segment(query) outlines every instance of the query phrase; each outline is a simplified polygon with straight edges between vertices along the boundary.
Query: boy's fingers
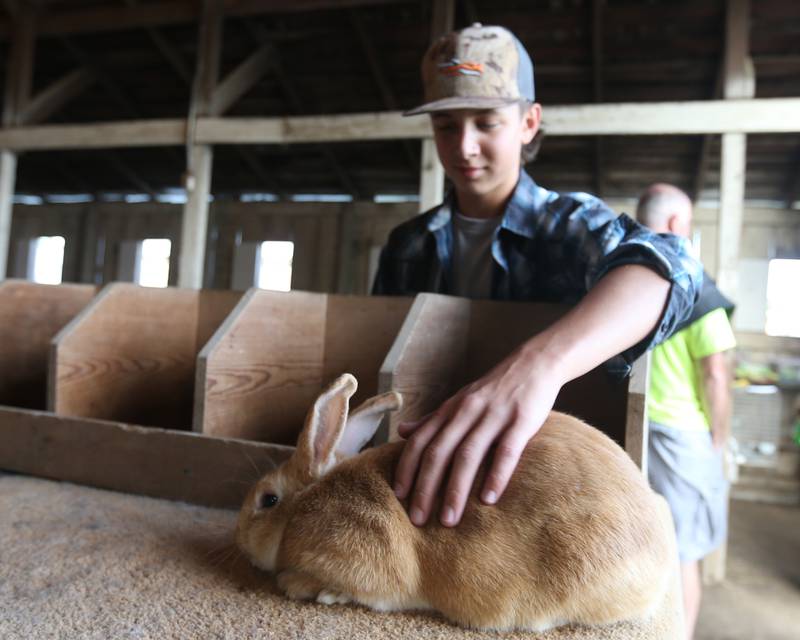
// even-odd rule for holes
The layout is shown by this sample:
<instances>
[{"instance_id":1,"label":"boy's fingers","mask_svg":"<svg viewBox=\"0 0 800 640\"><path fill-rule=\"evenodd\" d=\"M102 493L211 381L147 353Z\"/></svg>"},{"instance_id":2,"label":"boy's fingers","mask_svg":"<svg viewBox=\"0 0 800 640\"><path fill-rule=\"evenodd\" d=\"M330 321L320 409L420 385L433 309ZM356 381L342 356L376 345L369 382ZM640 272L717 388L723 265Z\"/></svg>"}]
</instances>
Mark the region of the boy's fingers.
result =
<instances>
[{"instance_id":1,"label":"boy's fingers","mask_svg":"<svg viewBox=\"0 0 800 640\"><path fill-rule=\"evenodd\" d=\"M479 426L474 429L463 441L454 454L452 467L441 515L441 523L446 526L456 526L460 522L473 484L479 468L486 456L489 449L504 425L505 417L486 415Z\"/></svg>"},{"instance_id":2,"label":"boy's fingers","mask_svg":"<svg viewBox=\"0 0 800 640\"><path fill-rule=\"evenodd\" d=\"M506 488L513 472L515 470L524 449L531 437L531 434L526 433L518 420L502 437L495 450L490 470L484 482L481 499L485 504L495 504L502 495Z\"/></svg>"},{"instance_id":3,"label":"boy's fingers","mask_svg":"<svg viewBox=\"0 0 800 640\"><path fill-rule=\"evenodd\" d=\"M419 461L410 512L412 522L418 526L424 524L430 515L434 501L442 485L454 452L482 414L481 403L471 400L462 403L455 415L442 425L438 433L427 445Z\"/></svg>"},{"instance_id":4,"label":"boy's fingers","mask_svg":"<svg viewBox=\"0 0 800 640\"><path fill-rule=\"evenodd\" d=\"M394 489L396 496L400 499L405 499L408 495L415 479L420 459L426 447L439 430L440 424L445 420L444 416L437 412L433 414L415 430L404 446L394 476Z\"/></svg>"}]
</instances>

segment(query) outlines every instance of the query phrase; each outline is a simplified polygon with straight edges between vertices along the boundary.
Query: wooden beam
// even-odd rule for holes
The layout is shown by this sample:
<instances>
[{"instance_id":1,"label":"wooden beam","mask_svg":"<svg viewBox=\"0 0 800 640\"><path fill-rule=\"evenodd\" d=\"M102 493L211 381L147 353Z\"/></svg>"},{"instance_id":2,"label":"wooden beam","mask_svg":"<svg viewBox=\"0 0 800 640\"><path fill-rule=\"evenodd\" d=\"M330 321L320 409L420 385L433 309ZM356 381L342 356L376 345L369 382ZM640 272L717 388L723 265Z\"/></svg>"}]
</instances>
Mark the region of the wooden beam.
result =
<instances>
[{"instance_id":1,"label":"wooden beam","mask_svg":"<svg viewBox=\"0 0 800 640\"><path fill-rule=\"evenodd\" d=\"M155 27L146 27L145 29L148 36L161 54L171 67L187 86L190 86L192 81L192 73L189 67L184 61L179 51L169 43L165 37ZM140 4L139 0L126 0L127 5L131 7L139 8Z\"/></svg>"},{"instance_id":2,"label":"wooden beam","mask_svg":"<svg viewBox=\"0 0 800 640\"><path fill-rule=\"evenodd\" d=\"M41 91L31 99L27 106L18 116L18 123L23 124L41 123L45 121L67 103L79 95L96 80L94 74L86 68L79 68L63 76Z\"/></svg>"},{"instance_id":3,"label":"wooden beam","mask_svg":"<svg viewBox=\"0 0 800 640\"><path fill-rule=\"evenodd\" d=\"M738 268L744 206L746 170L746 133L724 133L722 137L720 179L720 202L717 247L717 280L721 290L734 300L738 297ZM752 97L755 92L755 81L752 61L749 57L750 0L729 0L727 5L723 92L725 99L739 99Z\"/></svg>"},{"instance_id":4,"label":"wooden beam","mask_svg":"<svg viewBox=\"0 0 800 640\"><path fill-rule=\"evenodd\" d=\"M270 58L273 52L271 46L266 45L259 48L232 71L218 84L212 96L208 111L210 115L220 116L227 111L248 91L262 78L271 65Z\"/></svg>"},{"instance_id":5,"label":"wooden beam","mask_svg":"<svg viewBox=\"0 0 800 640\"><path fill-rule=\"evenodd\" d=\"M4 104L2 120L4 128L19 124L19 117L26 107L31 95L36 40L35 23L35 15L29 11L24 11L19 14L16 24L17 28L8 59Z\"/></svg>"},{"instance_id":6,"label":"wooden beam","mask_svg":"<svg viewBox=\"0 0 800 640\"><path fill-rule=\"evenodd\" d=\"M5 279L7 272L13 203L16 178L17 157L15 153L0 149L0 281Z\"/></svg>"},{"instance_id":7,"label":"wooden beam","mask_svg":"<svg viewBox=\"0 0 800 640\"><path fill-rule=\"evenodd\" d=\"M65 48L79 66L83 68L90 70L103 87L110 97L132 118L143 118L145 115L139 107L135 105L133 100L123 92L112 78L109 73L104 70L101 63L95 58L88 54L68 38L60 38L61 44Z\"/></svg>"},{"instance_id":8,"label":"wooden beam","mask_svg":"<svg viewBox=\"0 0 800 640\"><path fill-rule=\"evenodd\" d=\"M420 186L420 211L426 211L436 206L442 202L444 197L444 170L439 160L434 141L430 139L424 139L422 142L422 152Z\"/></svg>"},{"instance_id":9,"label":"wooden beam","mask_svg":"<svg viewBox=\"0 0 800 640\"><path fill-rule=\"evenodd\" d=\"M445 172L439 159L434 140L426 137L422 142L419 198L421 211L426 211L442 202L444 197ZM452 31L454 27L455 5L454 0L433 0L430 36L431 43L443 35ZM428 120L428 116L424 116L418 119Z\"/></svg>"},{"instance_id":10,"label":"wooden beam","mask_svg":"<svg viewBox=\"0 0 800 640\"><path fill-rule=\"evenodd\" d=\"M398 110L399 104L394 92L386 77L383 67L379 59L378 54L361 16L357 10L353 9L349 13L351 25L356 33L363 53L368 63L372 77L381 95L384 107L388 110ZM410 169L416 173L418 164L418 159L409 141L404 141L402 147Z\"/></svg>"},{"instance_id":11,"label":"wooden beam","mask_svg":"<svg viewBox=\"0 0 800 640\"><path fill-rule=\"evenodd\" d=\"M647 352L633 363L631 374L628 380L627 404L625 434L625 450L641 470L644 476L647 477L648 457L648 440L649 424L647 414L647 391L649 387L649 379L651 359L651 354Z\"/></svg>"},{"instance_id":12,"label":"wooden beam","mask_svg":"<svg viewBox=\"0 0 800 640\"><path fill-rule=\"evenodd\" d=\"M455 22L455 0L433 0L431 10L432 10L430 40L432 42L441 36L453 30Z\"/></svg>"},{"instance_id":13,"label":"wooden beam","mask_svg":"<svg viewBox=\"0 0 800 640\"><path fill-rule=\"evenodd\" d=\"M592 11L593 88L594 102L599 103L603 102L603 9L605 5L605 0L593 0ZM605 160L603 139L596 135L594 142L595 194L602 197L607 192L604 178Z\"/></svg>"},{"instance_id":14,"label":"wooden beam","mask_svg":"<svg viewBox=\"0 0 800 640\"><path fill-rule=\"evenodd\" d=\"M223 438L213 438L192 433L137 426L116 422L57 416L50 413L0 407L3 435L0 445L0 469L120 491L225 508L238 508L255 476L285 461L293 451L291 447Z\"/></svg>"},{"instance_id":15,"label":"wooden beam","mask_svg":"<svg viewBox=\"0 0 800 640\"><path fill-rule=\"evenodd\" d=\"M17 27L8 60L4 105L2 116L3 127L13 129L19 122L19 115L26 107L30 96L33 74L33 64L36 40L35 31L35 15L30 11L21 11L16 14L16 23ZM0 146L0 282L6 278L10 240L10 236L17 168L17 154Z\"/></svg>"},{"instance_id":16,"label":"wooden beam","mask_svg":"<svg viewBox=\"0 0 800 640\"><path fill-rule=\"evenodd\" d=\"M711 135L703 135L698 154L698 159L692 193L689 195L695 203L699 200L703 188L705 183L708 166L710 162L710 155L711 145L713 140ZM724 75L724 52L723 50L720 60L719 68L716 75L712 92L711 98L716 100L720 98L722 94L722 87Z\"/></svg>"},{"instance_id":17,"label":"wooden beam","mask_svg":"<svg viewBox=\"0 0 800 640\"><path fill-rule=\"evenodd\" d=\"M199 144L196 139L196 120L198 116L208 114L217 84L222 44L223 0L203 0L203 13L198 36L198 57L189 115L187 146L187 167L185 184L187 192L187 201L184 206L181 225L181 240L178 279L179 287L201 289L203 284L208 222L208 205L211 188L211 177L213 161L213 147L207 144Z\"/></svg>"},{"instance_id":18,"label":"wooden beam","mask_svg":"<svg viewBox=\"0 0 800 640\"><path fill-rule=\"evenodd\" d=\"M273 46L271 58L272 62L272 70L275 74L294 111L298 113L308 113L308 108L300 96L293 81L282 64L278 50ZM329 147L321 145L316 149L325 159L329 165L346 192L355 199L359 199L359 190L335 154ZM269 37L263 27L251 19L243 24L254 40L262 46L272 46Z\"/></svg>"},{"instance_id":19,"label":"wooden beam","mask_svg":"<svg viewBox=\"0 0 800 640\"><path fill-rule=\"evenodd\" d=\"M800 109L800 98L757 98L759 99L653 103L605 103L597 105L550 106L544 110L548 136L633 135L686 135L736 133L800 133L797 115ZM335 141L414 139L432 138L429 121L424 118L404 118L401 112L376 112L359 114L253 118L198 118L195 141L204 144L290 144ZM179 146L185 143L186 120L181 119L146 119L74 125L43 125L0 129L0 147L12 150L83 149L120 147Z\"/></svg>"},{"instance_id":20,"label":"wooden beam","mask_svg":"<svg viewBox=\"0 0 800 640\"><path fill-rule=\"evenodd\" d=\"M185 61L180 51L156 28L146 28L148 35L158 50L176 74L187 87L191 87L193 78L189 66ZM282 193L276 181L267 173L253 152L248 149L236 145L235 149L237 154L253 173L263 184L272 185L268 187L277 193ZM140 0L126 0L130 6L138 6Z\"/></svg>"},{"instance_id":21,"label":"wooden beam","mask_svg":"<svg viewBox=\"0 0 800 640\"><path fill-rule=\"evenodd\" d=\"M160 120L154 119L122 121L107 123L95 123L75 125L64 125L56 124L0 129L0 147L20 151L30 151L54 149L88 149L162 146L167 145L178 146L185 142L186 121L182 119Z\"/></svg>"},{"instance_id":22,"label":"wooden beam","mask_svg":"<svg viewBox=\"0 0 800 640\"><path fill-rule=\"evenodd\" d=\"M199 3L188 0L163 0L139 6L110 6L48 12L43 17L39 33L46 37L64 35L89 34L193 23L198 21L201 14ZM413 3L417 0L294 0L290 3L283 0L225 0L223 9L226 15L242 17L261 15L350 8L364 6L380 6ZM8 21L0 21L0 38L7 37L13 32L13 25Z\"/></svg>"},{"instance_id":23,"label":"wooden beam","mask_svg":"<svg viewBox=\"0 0 800 640\"><path fill-rule=\"evenodd\" d=\"M100 83L111 98L132 118L145 120L147 114L121 89L111 74L106 71L101 63L81 49L81 48L68 38L60 38L61 42L64 47L80 66L89 70ZM165 148L165 153L174 161L178 161L175 150Z\"/></svg>"},{"instance_id":24,"label":"wooden beam","mask_svg":"<svg viewBox=\"0 0 800 640\"><path fill-rule=\"evenodd\" d=\"M724 133L721 142L720 183L720 199L718 215L717 262L717 280L719 288L733 300L738 300L739 284L740 249L744 212L746 177L746 150L747 138L745 133ZM723 94L726 99L752 98L755 94L755 76L753 63L749 56L750 0L727 0L726 19ZM702 573L707 582L719 582L724 580L727 537L719 547L702 561Z\"/></svg>"}]
</instances>

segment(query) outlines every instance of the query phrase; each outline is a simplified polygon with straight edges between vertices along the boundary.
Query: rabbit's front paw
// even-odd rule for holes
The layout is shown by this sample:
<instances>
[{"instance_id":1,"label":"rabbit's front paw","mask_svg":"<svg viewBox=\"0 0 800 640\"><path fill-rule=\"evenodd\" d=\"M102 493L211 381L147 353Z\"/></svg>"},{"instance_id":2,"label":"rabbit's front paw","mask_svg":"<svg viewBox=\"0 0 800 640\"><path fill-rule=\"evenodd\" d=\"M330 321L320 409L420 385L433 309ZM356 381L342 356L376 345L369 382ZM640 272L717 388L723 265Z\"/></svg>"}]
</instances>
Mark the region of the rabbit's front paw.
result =
<instances>
[{"instance_id":1,"label":"rabbit's front paw","mask_svg":"<svg viewBox=\"0 0 800 640\"><path fill-rule=\"evenodd\" d=\"M346 604L352 602L351 598L343 594L324 589L318 593L316 600L318 603L330 605L331 604Z\"/></svg>"}]
</instances>

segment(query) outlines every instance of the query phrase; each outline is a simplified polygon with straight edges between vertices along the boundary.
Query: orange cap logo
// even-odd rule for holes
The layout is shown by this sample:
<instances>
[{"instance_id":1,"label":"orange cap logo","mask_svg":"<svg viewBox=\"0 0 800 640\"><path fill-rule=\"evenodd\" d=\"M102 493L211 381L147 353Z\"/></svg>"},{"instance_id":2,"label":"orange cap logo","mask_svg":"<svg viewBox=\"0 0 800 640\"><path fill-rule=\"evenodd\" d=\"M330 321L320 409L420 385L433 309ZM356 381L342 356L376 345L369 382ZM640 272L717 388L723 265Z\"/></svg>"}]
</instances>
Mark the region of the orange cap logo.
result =
<instances>
[{"instance_id":1,"label":"orange cap logo","mask_svg":"<svg viewBox=\"0 0 800 640\"><path fill-rule=\"evenodd\" d=\"M443 75L450 76L462 75L481 76L483 72L483 66L481 63L462 61L456 58L452 58L448 62L438 63L439 73Z\"/></svg>"}]
</instances>

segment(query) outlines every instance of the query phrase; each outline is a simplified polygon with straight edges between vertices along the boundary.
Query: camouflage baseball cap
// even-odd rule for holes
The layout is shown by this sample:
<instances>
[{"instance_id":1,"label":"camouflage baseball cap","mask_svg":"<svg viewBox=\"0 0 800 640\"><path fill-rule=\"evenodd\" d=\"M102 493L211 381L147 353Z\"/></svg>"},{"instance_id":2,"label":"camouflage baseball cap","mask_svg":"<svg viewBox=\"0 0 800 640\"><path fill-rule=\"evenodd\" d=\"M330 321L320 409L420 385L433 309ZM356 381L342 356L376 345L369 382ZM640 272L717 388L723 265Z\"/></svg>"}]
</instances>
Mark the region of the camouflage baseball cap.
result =
<instances>
[{"instance_id":1,"label":"camouflage baseball cap","mask_svg":"<svg viewBox=\"0 0 800 640\"><path fill-rule=\"evenodd\" d=\"M524 100L533 102L535 97L532 61L519 40L507 29L497 26L485 26L477 23L467 28L444 35L432 44L423 58L422 70L425 104L403 113L407 116L441 110L458 109L492 109Z\"/></svg>"}]
</instances>

